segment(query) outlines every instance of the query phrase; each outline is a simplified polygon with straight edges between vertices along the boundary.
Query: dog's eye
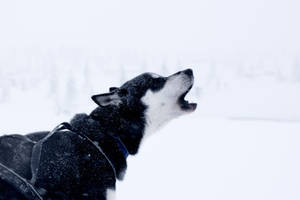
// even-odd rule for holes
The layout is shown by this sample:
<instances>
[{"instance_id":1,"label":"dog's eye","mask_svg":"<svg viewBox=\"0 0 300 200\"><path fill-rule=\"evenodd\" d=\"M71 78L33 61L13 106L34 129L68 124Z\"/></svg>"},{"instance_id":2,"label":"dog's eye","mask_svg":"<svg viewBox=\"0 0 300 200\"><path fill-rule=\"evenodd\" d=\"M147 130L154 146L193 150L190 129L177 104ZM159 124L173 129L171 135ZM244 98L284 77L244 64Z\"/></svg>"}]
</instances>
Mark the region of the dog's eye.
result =
<instances>
[{"instance_id":1,"label":"dog's eye","mask_svg":"<svg viewBox=\"0 0 300 200\"><path fill-rule=\"evenodd\" d=\"M122 96L126 96L128 93L129 92L125 89L120 89L119 91L119 95Z\"/></svg>"},{"instance_id":2,"label":"dog's eye","mask_svg":"<svg viewBox=\"0 0 300 200\"><path fill-rule=\"evenodd\" d=\"M157 91L161 89L164 85L166 81L166 79L161 77L162 78L157 78L153 80L153 84L152 84L151 88L153 91Z\"/></svg>"}]
</instances>

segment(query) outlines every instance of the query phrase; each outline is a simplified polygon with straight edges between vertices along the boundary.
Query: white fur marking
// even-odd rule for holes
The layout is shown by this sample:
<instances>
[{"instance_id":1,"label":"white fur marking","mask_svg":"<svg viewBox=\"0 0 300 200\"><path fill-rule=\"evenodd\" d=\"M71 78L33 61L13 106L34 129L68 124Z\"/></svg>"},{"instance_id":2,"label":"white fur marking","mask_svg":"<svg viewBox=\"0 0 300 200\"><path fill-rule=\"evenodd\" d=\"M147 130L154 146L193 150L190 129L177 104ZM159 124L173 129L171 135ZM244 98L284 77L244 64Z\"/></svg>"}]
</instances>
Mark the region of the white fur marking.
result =
<instances>
[{"instance_id":1,"label":"white fur marking","mask_svg":"<svg viewBox=\"0 0 300 200\"><path fill-rule=\"evenodd\" d=\"M107 189L106 194L106 200L115 200L116 198L115 190L111 189Z\"/></svg>"},{"instance_id":2,"label":"white fur marking","mask_svg":"<svg viewBox=\"0 0 300 200\"><path fill-rule=\"evenodd\" d=\"M178 105L178 100L181 95L189 88L191 84L190 80L187 80L185 75L176 75L178 76L170 77L162 89L156 92L148 90L142 99L142 101L147 107L146 114L145 112L146 118L146 122L147 124L145 130L145 135L146 137L150 135L154 132L158 130L168 122L173 119L180 116L185 113Z\"/></svg>"}]
</instances>

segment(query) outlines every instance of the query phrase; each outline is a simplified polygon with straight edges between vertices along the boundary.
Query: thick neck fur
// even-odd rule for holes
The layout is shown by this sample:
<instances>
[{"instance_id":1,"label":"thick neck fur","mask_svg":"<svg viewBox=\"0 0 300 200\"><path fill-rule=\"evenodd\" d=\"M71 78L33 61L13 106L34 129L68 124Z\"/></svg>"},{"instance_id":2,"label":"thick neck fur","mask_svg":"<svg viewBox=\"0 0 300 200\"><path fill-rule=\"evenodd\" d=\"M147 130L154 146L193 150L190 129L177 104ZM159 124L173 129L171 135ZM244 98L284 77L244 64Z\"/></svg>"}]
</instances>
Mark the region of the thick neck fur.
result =
<instances>
[{"instance_id":1,"label":"thick neck fur","mask_svg":"<svg viewBox=\"0 0 300 200\"><path fill-rule=\"evenodd\" d=\"M77 114L71 121L71 125L74 130L79 132L89 137L93 141L99 144L99 145L114 166L118 179L122 179L127 166L126 162L126 158L118 141L118 139L124 144L129 154L133 155L137 153L142 139L145 127L145 123L142 116L126 111L123 112L116 108L112 106L105 107L99 107L94 110L90 115L84 114Z\"/></svg>"}]
</instances>

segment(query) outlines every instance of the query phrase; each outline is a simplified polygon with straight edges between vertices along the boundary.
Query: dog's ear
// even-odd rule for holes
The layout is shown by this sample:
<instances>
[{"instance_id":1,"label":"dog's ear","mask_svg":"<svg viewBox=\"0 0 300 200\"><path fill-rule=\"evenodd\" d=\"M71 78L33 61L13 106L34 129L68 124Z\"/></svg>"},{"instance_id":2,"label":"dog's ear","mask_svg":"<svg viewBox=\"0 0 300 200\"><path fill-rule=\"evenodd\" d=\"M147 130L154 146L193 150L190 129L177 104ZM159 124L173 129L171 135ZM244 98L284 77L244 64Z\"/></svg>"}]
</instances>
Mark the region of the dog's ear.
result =
<instances>
[{"instance_id":1,"label":"dog's ear","mask_svg":"<svg viewBox=\"0 0 300 200\"><path fill-rule=\"evenodd\" d=\"M110 87L109 90L109 92L113 92L119 88L117 87Z\"/></svg>"},{"instance_id":2,"label":"dog's ear","mask_svg":"<svg viewBox=\"0 0 300 200\"><path fill-rule=\"evenodd\" d=\"M94 95L91 97L94 102L100 106L105 107L103 106L114 105L118 105L122 102L118 94L113 92L108 93L95 95Z\"/></svg>"}]
</instances>

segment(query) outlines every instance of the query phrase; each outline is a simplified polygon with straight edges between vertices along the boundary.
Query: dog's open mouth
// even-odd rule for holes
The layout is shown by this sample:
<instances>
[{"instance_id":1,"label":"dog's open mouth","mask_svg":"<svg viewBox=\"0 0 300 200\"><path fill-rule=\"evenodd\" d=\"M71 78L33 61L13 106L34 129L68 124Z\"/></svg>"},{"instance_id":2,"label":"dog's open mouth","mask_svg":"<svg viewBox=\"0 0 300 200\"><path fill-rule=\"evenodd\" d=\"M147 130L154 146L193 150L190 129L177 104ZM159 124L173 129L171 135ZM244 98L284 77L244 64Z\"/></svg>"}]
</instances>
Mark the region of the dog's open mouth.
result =
<instances>
[{"instance_id":1,"label":"dog's open mouth","mask_svg":"<svg viewBox=\"0 0 300 200\"><path fill-rule=\"evenodd\" d=\"M186 90L188 91L184 92L180 97L179 96L178 103L182 110L189 112L192 112L196 110L197 104L195 103L190 103L189 101L185 100L185 98L188 93L191 89L193 85L193 84Z\"/></svg>"}]
</instances>

